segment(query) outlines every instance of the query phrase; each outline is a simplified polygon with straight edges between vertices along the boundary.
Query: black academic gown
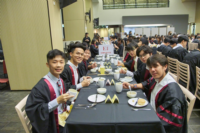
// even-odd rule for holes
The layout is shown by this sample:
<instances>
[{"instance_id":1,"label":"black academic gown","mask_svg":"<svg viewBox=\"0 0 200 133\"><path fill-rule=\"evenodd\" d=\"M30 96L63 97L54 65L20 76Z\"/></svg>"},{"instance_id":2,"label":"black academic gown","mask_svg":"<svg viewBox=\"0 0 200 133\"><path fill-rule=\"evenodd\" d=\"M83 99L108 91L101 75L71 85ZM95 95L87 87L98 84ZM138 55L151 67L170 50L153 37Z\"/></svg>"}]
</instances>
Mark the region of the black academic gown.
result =
<instances>
[{"instance_id":1,"label":"black academic gown","mask_svg":"<svg viewBox=\"0 0 200 133\"><path fill-rule=\"evenodd\" d=\"M128 51L125 56L123 61L127 62L131 60L133 58L129 55Z\"/></svg>"},{"instance_id":2,"label":"black academic gown","mask_svg":"<svg viewBox=\"0 0 200 133\"><path fill-rule=\"evenodd\" d=\"M162 88L156 96L155 101L156 109L156 113L159 118L160 118L161 122L165 129L166 133L187 133L187 103L184 95L181 89L177 83L173 82L174 83L171 83ZM150 100L151 96L151 93L156 84L155 79L151 78L149 79L148 79L146 84L144 84L145 90L148 100Z\"/></svg>"},{"instance_id":3,"label":"black academic gown","mask_svg":"<svg viewBox=\"0 0 200 133\"><path fill-rule=\"evenodd\" d=\"M96 55L98 55L99 51L97 48L96 49L94 45L91 45L90 47L91 57L94 58L95 58Z\"/></svg>"},{"instance_id":4,"label":"black academic gown","mask_svg":"<svg viewBox=\"0 0 200 133\"><path fill-rule=\"evenodd\" d=\"M141 83L146 81L145 78L147 79L151 77L152 77L150 73L149 72L146 74L147 69L146 68L146 64L142 63L140 66L140 70L139 68L136 72L133 72L135 80L139 83Z\"/></svg>"},{"instance_id":5,"label":"black academic gown","mask_svg":"<svg viewBox=\"0 0 200 133\"><path fill-rule=\"evenodd\" d=\"M177 48L171 50L170 54L169 52L169 57L174 58L180 61L181 63L183 60L183 59L186 55L187 53L188 55L188 51L185 49L181 47L177 47Z\"/></svg>"},{"instance_id":6,"label":"black academic gown","mask_svg":"<svg viewBox=\"0 0 200 133\"><path fill-rule=\"evenodd\" d=\"M157 47L152 47L153 53L152 51L153 56L155 54L157 54Z\"/></svg>"},{"instance_id":7,"label":"black academic gown","mask_svg":"<svg viewBox=\"0 0 200 133\"><path fill-rule=\"evenodd\" d=\"M88 45L89 48L89 44L91 40L90 37L84 37L82 42L86 42ZM89 41L86 41L87 38Z\"/></svg>"},{"instance_id":8,"label":"black academic gown","mask_svg":"<svg viewBox=\"0 0 200 133\"><path fill-rule=\"evenodd\" d=\"M136 71L134 69L134 63L133 65L134 61L133 63L134 59L133 59L129 61L124 63L124 66L127 67L128 70L132 72ZM138 57L137 64L137 70L139 70L140 72L141 66L143 64L139 58Z\"/></svg>"},{"instance_id":9,"label":"black academic gown","mask_svg":"<svg viewBox=\"0 0 200 133\"><path fill-rule=\"evenodd\" d=\"M123 55L123 44L121 44L117 47L120 49L115 49L115 52L114 53L119 55L121 58Z\"/></svg>"},{"instance_id":10,"label":"black academic gown","mask_svg":"<svg viewBox=\"0 0 200 133\"><path fill-rule=\"evenodd\" d=\"M172 49L171 46L165 46L164 48L163 46L162 53L162 54L166 56L167 57L168 57L170 52L171 52Z\"/></svg>"},{"instance_id":11,"label":"black academic gown","mask_svg":"<svg viewBox=\"0 0 200 133\"><path fill-rule=\"evenodd\" d=\"M189 88L190 92L192 92L194 94L196 90L196 66L200 67L200 51L196 50L194 50L192 51L185 56L183 60L183 63L189 64L190 70L190 83Z\"/></svg>"},{"instance_id":12,"label":"black academic gown","mask_svg":"<svg viewBox=\"0 0 200 133\"><path fill-rule=\"evenodd\" d=\"M72 82L75 81L75 77L73 77L73 73L70 68L69 65L70 64L65 64L64 70L63 71L60 75L60 76L63 80L65 84L67 92L69 89L76 89L76 85ZM78 82L80 79L80 69L78 69L78 73L79 77L78 78Z\"/></svg>"},{"instance_id":13,"label":"black academic gown","mask_svg":"<svg viewBox=\"0 0 200 133\"><path fill-rule=\"evenodd\" d=\"M56 121L55 120L54 112L49 113L48 104L51 100L50 96L50 92L49 88L47 84L44 80L44 78L42 78L33 88L30 93L27 100L25 110L28 117L31 123L32 127L32 133L57 133ZM67 104L71 104L69 101Z\"/></svg>"},{"instance_id":14,"label":"black academic gown","mask_svg":"<svg viewBox=\"0 0 200 133\"><path fill-rule=\"evenodd\" d=\"M162 52L163 48L167 46L163 45L162 45L156 49L158 50L156 51Z\"/></svg>"},{"instance_id":15,"label":"black academic gown","mask_svg":"<svg viewBox=\"0 0 200 133\"><path fill-rule=\"evenodd\" d=\"M80 77L86 76L88 71L88 66L89 64L86 60L86 66L82 60L82 62L78 64L78 68L80 73Z\"/></svg>"}]
</instances>

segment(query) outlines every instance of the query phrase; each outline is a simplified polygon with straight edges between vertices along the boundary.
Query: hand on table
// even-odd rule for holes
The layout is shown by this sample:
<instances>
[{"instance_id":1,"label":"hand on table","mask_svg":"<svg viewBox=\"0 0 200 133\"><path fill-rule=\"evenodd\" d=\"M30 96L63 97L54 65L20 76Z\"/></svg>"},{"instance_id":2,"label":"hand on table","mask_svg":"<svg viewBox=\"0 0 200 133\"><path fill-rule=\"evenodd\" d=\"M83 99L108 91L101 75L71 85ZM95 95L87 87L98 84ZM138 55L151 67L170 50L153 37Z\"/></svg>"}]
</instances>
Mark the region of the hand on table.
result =
<instances>
[{"instance_id":1,"label":"hand on table","mask_svg":"<svg viewBox=\"0 0 200 133\"><path fill-rule=\"evenodd\" d=\"M90 79L92 78L89 76L85 76L84 75L83 80Z\"/></svg>"},{"instance_id":2,"label":"hand on table","mask_svg":"<svg viewBox=\"0 0 200 133\"><path fill-rule=\"evenodd\" d=\"M58 97L57 96L57 100L58 104L62 103L66 103L68 99L69 99L75 96L73 95L68 94L70 93L66 93L64 94L63 94Z\"/></svg>"},{"instance_id":3,"label":"hand on table","mask_svg":"<svg viewBox=\"0 0 200 133\"><path fill-rule=\"evenodd\" d=\"M123 88L128 89L129 89L129 85L131 88L132 89L136 89L137 88L137 84L131 84L127 82L124 82L123 84Z\"/></svg>"},{"instance_id":4,"label":"hand on table","mask_svg":"<svg viewBox=\"0 0 200 133\"><path fill-rule=\"evenodd\" d=\"M119 71L119 73L124 74L128 73L127 72L127 71L121 68Z\"/></svg>"},{"instance_id":5,"label":"hand on table","mask_svg":"<svg viewBox=\"0 0 200 133\"><path fill-rule=\"evenodd\" d=\"M94 63L92 64L92 68L94 68L98 66L96 65L98 64Z\"/></svg>"},{"instance_id":6,"label":"hand on table","mask_svg":"<svg viewBox=\"0 0 200 133\"><path fill-rule=\"evenodd\" d=\"M123 68L124 64L120 61L119 60L117 66L122 66Z\"/></svg>"},{"instance_id":7,"label":"hand on table","mask_svg":"<svg viewBox=\"0 0 200 133\"><path fill-rule=\"evenodd\" d=\"M81 82L82 87L85 87L90 85L90 79L86 79Z\"/></svg>"}]
</instances>

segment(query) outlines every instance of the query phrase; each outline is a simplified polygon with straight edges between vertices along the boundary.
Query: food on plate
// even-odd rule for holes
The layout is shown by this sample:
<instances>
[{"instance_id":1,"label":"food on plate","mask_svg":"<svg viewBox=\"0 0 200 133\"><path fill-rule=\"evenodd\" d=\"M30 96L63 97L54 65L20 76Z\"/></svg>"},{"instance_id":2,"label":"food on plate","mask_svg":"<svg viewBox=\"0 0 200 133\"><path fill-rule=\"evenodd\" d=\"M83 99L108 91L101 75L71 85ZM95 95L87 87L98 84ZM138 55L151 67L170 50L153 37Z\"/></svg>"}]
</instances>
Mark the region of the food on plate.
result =
<instances>
[{"instance_id":1,"label":"food on plate","mask_svg":"<svg viewBox=\"0 0 200 133\"><path fill-rule=\"evenodd\" d=\"M140 98L139 100L138 98L138 105L144 105L146 102L146 100Z\"/></svg>"}]
</instances>

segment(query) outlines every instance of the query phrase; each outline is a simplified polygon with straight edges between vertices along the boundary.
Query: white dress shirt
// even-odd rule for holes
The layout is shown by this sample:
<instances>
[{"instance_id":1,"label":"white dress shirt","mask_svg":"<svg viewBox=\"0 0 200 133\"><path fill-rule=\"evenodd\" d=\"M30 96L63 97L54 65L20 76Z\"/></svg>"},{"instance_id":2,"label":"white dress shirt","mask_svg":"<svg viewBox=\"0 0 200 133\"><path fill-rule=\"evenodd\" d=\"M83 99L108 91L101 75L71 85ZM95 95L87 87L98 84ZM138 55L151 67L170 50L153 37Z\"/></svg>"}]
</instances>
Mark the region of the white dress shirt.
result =
<instances>
[{"instance_id":1,"label":"white dress shirt","mask_svg":"<svg viewBox=\"0 0 200 133\"><path fill-rule=\"evenodd\" d=\"M158 92L166 85L173 82L176 82L173 78L168 72L165 76L160 82L156 81L157 82L152 92L151 91L151 96L150 103L154 110L156 111L155 98ZM176 89L175 87L174 89Z\"/></svg>"},{"instance_id":2,"label":"white dress shirt","mask_svg":"<svg viewBox=\"0 0 200 133\"><path fill-rule=\"evenodd\" d=\"M134 70L137 71L137 67L138 57L136 56L135 60L134 58L135 63L134 66ZM126 75L129 76L133 77L134 73L133 75L133 72L132 72L128 70L127 69Z\"/></svg>"},{"instance_id":3,"label":"white dress shirt","mask_svg":"<svg viewBox=\"0 0 200 133\"><path fill-rule=\"evenodd\" d=\"M179 47L184 47L180 44L178 44L174 47L172 48L175 49Z\"/></svg>"},{"instance_id":4,"label":"white dress shirt","mask_svg":"<svg viewBox=\"0 0 200 133\"><path fill-rule=\"evenodd\" d=\"M80 78L80 82L78 85L78 78L79 76L77 71L78 67L78 65L76 66L72 63L69 61L66 63L71 66L73 70L75 79L75 83L76 87L77 90L81 88L82 88L81 81L82 83L83 78Z\"/></svg>"}]
</instances>

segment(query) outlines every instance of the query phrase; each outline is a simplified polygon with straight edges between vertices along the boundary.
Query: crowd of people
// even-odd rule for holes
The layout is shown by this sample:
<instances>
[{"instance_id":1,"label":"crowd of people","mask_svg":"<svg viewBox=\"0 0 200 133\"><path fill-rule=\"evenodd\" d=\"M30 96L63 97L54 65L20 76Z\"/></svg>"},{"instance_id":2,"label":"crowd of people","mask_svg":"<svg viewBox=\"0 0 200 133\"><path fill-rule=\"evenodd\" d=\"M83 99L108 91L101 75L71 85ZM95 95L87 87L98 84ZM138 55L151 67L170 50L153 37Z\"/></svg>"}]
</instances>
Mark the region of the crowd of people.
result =
<instances>
[{"instance_id":1,"label":"crowd of people","mask_svg":"<svg viewBox=\"0 0 200 133\"><path fill-rule=\"evenodd\" d=\"M156 35L151 37L141 36L132 36L132 33L128 33L124 39L113 36L110 37L110 42L114 48L114 53L121 55L122 57L125 46L127 53L122 62L118 61L118 66L125 66L129 70L120 69L120 73L122 73L132 77L136 80L138 84L131 84L124 82L122 87L128 90L130 86L133 89L142 89L146 95L151 105L160 119L166 131L170 133L174 132L179 133L187 133L187 103L184 95L177 83L169 74L167 69L168 65L167 56L178 59L180 61L189 64L191 77L190 84L190 91L194 94L196 85L195 66L200 67L200 42L198 42L198 49L193 51L188 52L185 48L190 41L193 42L199 39L200 35L188 37L187 35L174 35L162 36ZM75 89L78 91L82 88L90 85L90 78L92 77L87 76L87 72L91 69L97 67L97 63L91 63L91 59L98 55L98 46L102 44L104 40L96 33L91 42L91 40L87 32L82 42L70 42L68 60L65 64L65 57L64 53L57 49L49 51L47 55L47 62L46 64L49 69L49 73L42 78L33 88L27 100L26 107L26 113L31 122L33 133L39 132L44 133L62 133L66 131L66 126L59 125L58 119L58 115L67 110L67 106L72 103L68 100L74 96L67 93L69 89ZM162 52L163 55L156 54L158 51Z\"/></svg>"}]
</instances>

